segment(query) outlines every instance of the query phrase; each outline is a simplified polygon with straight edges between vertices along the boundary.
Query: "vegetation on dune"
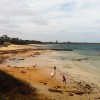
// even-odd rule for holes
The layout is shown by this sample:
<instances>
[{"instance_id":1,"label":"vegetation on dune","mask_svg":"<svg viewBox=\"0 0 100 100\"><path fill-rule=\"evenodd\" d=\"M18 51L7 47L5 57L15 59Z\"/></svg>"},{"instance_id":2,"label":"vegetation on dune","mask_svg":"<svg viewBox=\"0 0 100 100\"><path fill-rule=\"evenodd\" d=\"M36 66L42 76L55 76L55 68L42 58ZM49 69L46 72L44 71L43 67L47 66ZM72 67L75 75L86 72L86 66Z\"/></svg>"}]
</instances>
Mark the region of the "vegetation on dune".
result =
<instances>
[{"instance_id":1,"label":"vegetation on dune","mask_svg":"<svg viewBox=\"0 0 100 100\"><path fill-rule=\"evenodd\" d=\"M6 35L4 35L0 37L0 45L4 45L5 43L8 44L13 43L11 44L23 45L30 44L34 44L39 43L37 44L42 43L41 41L31 40L24 40L17 38L11 38Z\"/></svg>"},{"instance_id":2,"label":"vegetation on dune","mask_svg":"<svg viewBox=\"0 0 100 100\"><path fill-rule=\"evenodd\" d=\"M0 100L39 100L36 88L29 86L31 85L19 79L15 78L11 75L10 75L5 72L0 70Z\"/></svg>"}]
</instances>

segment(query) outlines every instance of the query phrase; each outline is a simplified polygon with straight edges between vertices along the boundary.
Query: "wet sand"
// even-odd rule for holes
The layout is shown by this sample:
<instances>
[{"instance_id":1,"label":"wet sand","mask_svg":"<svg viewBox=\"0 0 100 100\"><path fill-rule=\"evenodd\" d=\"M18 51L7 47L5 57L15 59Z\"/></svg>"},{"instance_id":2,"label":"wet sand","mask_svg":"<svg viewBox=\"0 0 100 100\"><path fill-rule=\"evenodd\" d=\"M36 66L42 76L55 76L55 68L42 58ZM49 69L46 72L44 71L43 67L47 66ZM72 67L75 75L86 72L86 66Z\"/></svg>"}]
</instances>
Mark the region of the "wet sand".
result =
<instances>
[{"instance_id":1,"label":"wet sand","mask_svg":"<svg viewBox=\"0 0 100 100\"><path fill-rule=\"evenodd\" d=\"M0 55L3 57L7 57L5 61L0 64L0 69L5 71L13 76L26 81L30 83L33 86L37 88L39 92L44 94L50 98L50 99L55 100L95 100L95 99L98 100L100 96L100 91L99 89L100 85L99 83L100 79L98 76L100 75L97 75L93 72L89 72L89 70L82 69L81 65L82 66L84 66L84 64L77 61L69 60L68 60L65 62L61 61L61 60L50 57L52 55L56 55L57 53L57 51L41 50L33 50L33 46L20 46L12 45L9 47L0 48ZM56 74L52 79L50 76L51 72L53 71L53 67L54 65L57 67ZM63 85L62 80L62 74L66 74L65 75L67 78L67 82L66 86ZM69 56L72 52L68 52ZM14 50L12 53L11 50ZM36 68L33 67L36 65ZM98 78L98 82L97 80ZM6 53L3 53L4 52Z\"/></svg>"}]
</instances>

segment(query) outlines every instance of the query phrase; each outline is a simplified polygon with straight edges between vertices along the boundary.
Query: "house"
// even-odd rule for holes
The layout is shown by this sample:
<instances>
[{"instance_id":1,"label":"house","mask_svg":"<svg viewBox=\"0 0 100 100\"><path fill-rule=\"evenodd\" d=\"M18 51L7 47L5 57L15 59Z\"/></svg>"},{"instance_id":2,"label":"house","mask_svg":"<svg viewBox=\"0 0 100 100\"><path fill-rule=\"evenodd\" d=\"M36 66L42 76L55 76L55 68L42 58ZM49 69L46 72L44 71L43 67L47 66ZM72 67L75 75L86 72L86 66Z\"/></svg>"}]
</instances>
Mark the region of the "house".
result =
<instances>
[{"instance_id":1,"label":"house","mask_svg":"<svg viewBox=\"0 0 100 100\"><path fill-rule=\"evenodd\" d=\"M9 40L11 38L6 35L4 35L0 37L0 39L7 40Z\"/></svg>"}]
</instances>

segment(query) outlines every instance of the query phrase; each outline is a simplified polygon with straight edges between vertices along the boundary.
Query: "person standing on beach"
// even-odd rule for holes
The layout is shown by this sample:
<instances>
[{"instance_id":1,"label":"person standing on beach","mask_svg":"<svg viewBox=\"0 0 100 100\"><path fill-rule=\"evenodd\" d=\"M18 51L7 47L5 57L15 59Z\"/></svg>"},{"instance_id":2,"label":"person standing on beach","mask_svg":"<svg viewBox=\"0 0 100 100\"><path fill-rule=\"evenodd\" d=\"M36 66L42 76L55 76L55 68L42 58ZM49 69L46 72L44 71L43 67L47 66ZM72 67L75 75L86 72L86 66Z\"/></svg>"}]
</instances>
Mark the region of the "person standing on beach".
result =
<instances>
[{"instance_id":1,"label":"person standing on beach","mask_svg":"<svg viewBox=\"0 0 100 100\"><path fill-rule=\"evenodd\" d=\"M66 84L66 78L64 74L62 77L63 84L67 85Z\"/></svg>"},{"instance_id":2,"label":"person standing on beach","mask_svg":"<svg viewBox=\"0 0 100 100\"><path fill-rule=\"evenodd\" d=\"M51 78L53 78L55 74L55 72L51 72Z\"/></svg>"},{"instance_id":3,"label":"person standing on beach","mask_svg":"<svg viewBox=\"0 0 100 100\"><path fill-rule=\"evenodd\" d=\"M54 66L54 71L56 71L56 66Z\"/></svg>"}]
</instances>

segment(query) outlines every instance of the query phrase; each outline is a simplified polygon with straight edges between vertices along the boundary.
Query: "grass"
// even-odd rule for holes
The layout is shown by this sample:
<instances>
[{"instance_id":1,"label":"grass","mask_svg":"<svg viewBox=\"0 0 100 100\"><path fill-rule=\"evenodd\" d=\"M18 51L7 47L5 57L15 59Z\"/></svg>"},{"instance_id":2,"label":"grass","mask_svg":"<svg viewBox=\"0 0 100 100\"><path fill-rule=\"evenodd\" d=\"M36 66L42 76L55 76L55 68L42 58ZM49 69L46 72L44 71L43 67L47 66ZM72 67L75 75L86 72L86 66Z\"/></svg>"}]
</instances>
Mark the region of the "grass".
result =
<instances>
[{"instance_id":1,"label":"grass","mask_svg":"<svg viewBox=\"0 0 100 100\"><path fill-rule=\"evenodd\" d=\"M4 42L4 45L11 45L11 43L9 42Z\"/></svg>"},{"instance_id":2,"label":"grass","mask_svg":"<svg viewBox=\"0 0 100 100\"><path fill-rule=\"evenodd\" d=\"M30 86L30 84L23 81L19 79L15 78L11 75L10 75L5 72L0 70L0 100L39 100L37 93L37 92L36 88Z\"/></svg>"}]
</instances>

